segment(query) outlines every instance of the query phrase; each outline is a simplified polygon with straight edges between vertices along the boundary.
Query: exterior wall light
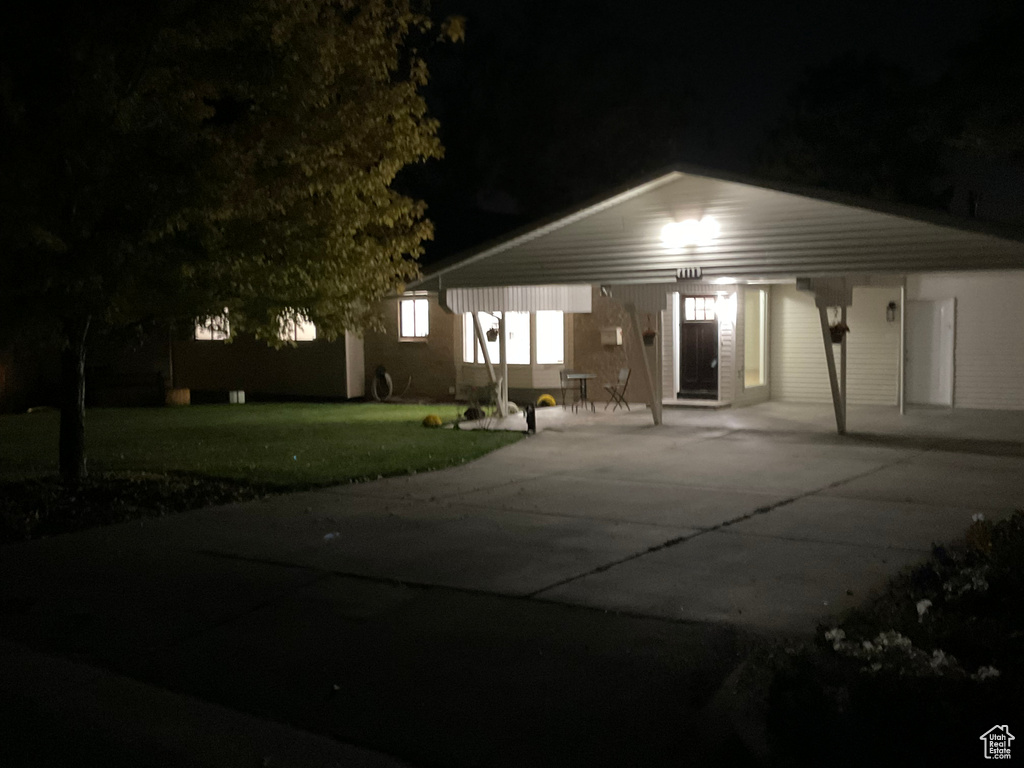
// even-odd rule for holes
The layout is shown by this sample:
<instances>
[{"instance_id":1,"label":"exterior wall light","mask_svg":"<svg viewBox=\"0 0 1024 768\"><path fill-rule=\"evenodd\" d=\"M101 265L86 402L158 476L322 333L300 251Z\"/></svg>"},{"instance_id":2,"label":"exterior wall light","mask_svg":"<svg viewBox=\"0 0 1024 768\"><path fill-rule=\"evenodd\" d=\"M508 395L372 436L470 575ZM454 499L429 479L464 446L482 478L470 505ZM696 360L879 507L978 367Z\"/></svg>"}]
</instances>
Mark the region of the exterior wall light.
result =
<instances>
[{"instance_id":1,"label":"exterior wall light","mask_svg":"<svg viewBox=\"0 0 1024 768\"><path fill-rule=\"evenodd\" d=\"M705 216L699 220L689 219L679 222L671 222L662 227L661 236L662 243L671 248L681 248L693 245L707 245L717 237L720 231L720 225L713 216Z\"/></svg>"},{"instance_id":2,"label":"exterior wall light","mask_svg":"<svg viewBox=\"0 0 1024 768\"><path fill-rule=\"evenodd\" d=\"M895 322L897 316L898 306L895 301L890 301L887 306L886 311L886 320L889 324Z\"/></svg>"}]
</instances>

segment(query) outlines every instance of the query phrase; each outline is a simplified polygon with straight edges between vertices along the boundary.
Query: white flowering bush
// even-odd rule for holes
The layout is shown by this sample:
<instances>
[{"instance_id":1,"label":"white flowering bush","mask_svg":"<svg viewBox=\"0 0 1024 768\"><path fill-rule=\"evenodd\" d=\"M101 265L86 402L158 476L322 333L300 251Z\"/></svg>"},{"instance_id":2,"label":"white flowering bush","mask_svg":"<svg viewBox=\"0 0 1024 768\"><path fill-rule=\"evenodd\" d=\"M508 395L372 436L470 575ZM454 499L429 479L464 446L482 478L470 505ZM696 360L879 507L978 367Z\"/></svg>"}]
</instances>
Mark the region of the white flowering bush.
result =
<instances>
[{"instance_id":1,"label":"white flowering bush","mask_svg":"<svg viewBox=\"0 0 1024 768\"><path fill-rule=\"evenodd\" d=\"M823 754L808 744L808 734L828 734L822 748L842 743L842 751L828 751L843 766L894 764L969 764L972 753L960 760L964 747L963 725L980 712L1015 712L1024 700L1024 545L1024 511L1019 511L996 524L979 515L965 521L965 537L953 545L934 547L930 560L890 581L881 597L846 614L839 625L822 627L813 648L806 646L776 657L776 673L767 703L769 735L779 745L775 765L820 765ZM907 732L918 736L908 744Z\"/></svg>"},{"instance_id":2,"label":"white flowering bush","mask_svg":"<svg viewBox=\"0 0 1024 768\"><path fill-rule=\"evenodd\" d=\"M887 672L902 676L946 676L956 679L969 678L976 681L991 679L1000 676L999 670L991 666L981 666L975 674L967 675L954 656L936 648L930 652L914 646L911 639L894 630L881 632L871 640L852 641L847 639L845 631L839 627L824 632L824 637L838 655L862 661L861 671L874 674Z\"/></svg>"},{"instance_id":3,"label":"white flowering bush","mask_svg":"<svg viewBox=\"0 0 1024 768\"><path fill-rule=\"evenodd\" d=\"M987 579L989 567L986 563L975 567L967 567L955 573L950 579L943 583L943 590L948 597L958 597L970 591L983 592L987 590L989 586Z\"/></svg>"}]
</instances>

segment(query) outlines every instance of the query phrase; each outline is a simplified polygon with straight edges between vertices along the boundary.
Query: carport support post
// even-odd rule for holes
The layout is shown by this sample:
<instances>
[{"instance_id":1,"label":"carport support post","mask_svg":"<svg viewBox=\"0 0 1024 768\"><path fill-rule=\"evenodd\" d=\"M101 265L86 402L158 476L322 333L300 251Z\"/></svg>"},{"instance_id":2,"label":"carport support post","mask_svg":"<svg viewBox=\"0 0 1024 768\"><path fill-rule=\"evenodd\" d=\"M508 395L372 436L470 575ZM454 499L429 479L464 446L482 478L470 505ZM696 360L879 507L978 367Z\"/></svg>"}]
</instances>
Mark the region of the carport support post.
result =
<instances>
[{"instance_id":1,"label":"carport support post","mask_svg":"<svg viewBox=\"0 0 1024 768\"><path fill-rule=\"evenodd\" d=\"M848 333L843 333L840 349L840 391L842 396L844 416L844 432L845 430L845 409L847 398L847 343ZM841 325L847 326L847 308L845 305L841 307Z\"/></svg>"},{"instance_id":2,"label":"carport support post","mask_svg":"<svg viewBox=\"0 0 1024 768\"><path fill-rule=\"evenodd\" d=\"M904 415L906 410L905 381L906 339L906 300L907 292L904 278L904 283L900 288L900 332L899 363L898 367L899 373L899 414Z\"/></svg>"},{"instance_id":3,"label":"carport support post","mask_svg":"<svg viewBox=\"0 0 1024 768\"><path fill-rule=\"evenodd\" d=\"M840 392L833 349L827 315L827 308L819 305L818 308L827 365L838 434L845 434L846 428L846 414L844 394Z\"/></svg>"},{"instance_id":4,"label":"carport support post","mask_svg":"<svg viewBox=\"0 0 1024 768\"><path fill-rule=\"evenodd\" d=\"M507 312L503 311L499 319L499 355L502 372L502 377L497 390L499 416L504 417L508 415L508 373L506 323L506 316Z\"/></svg>"},{"instance_id":5,"label":"carport support post","mask_svg":"<svg viewBox=\"0 0 1024 768\"><path fill-rule=\"evenodd\" d=\"M481 324L479 318L479 312L473 312L472 315L474 323L474 331L477 343L479 344L487 369L489 379L492 384L497 384L497 379L489 354ZM503 416L506 414L502 410L499 403L499 414Z\"/></svg>"},{"instance_id":6,"label":"carport support post","mask_svg":"<svg viewBox=\"0 0 1024 768\"><path fill-rule=\"evenodd\" d=\"M662 420L663 398L663 360L662 345L665 326L664 319L664 311L659 311L658 316L658 335L656 339L655 349L654 382L654 399L657 416L656 417L656 423L661 424Z\"/></svg>"},{"instance_id":7,"label":"carport support post","mask_svg":"<svg viewBox=\"0 0 1024 768\"><path fill-rule=\"evenodd\" d=\"M645 346L643 342L643 337L639 322L636 305L628 302L625 307L630 317L635 339L643 361L642 370L649 398L654 424L659 426L662 422L662 409L654 383L655 379L651 369L651 363Z\"/></svg>"}]
</instances>

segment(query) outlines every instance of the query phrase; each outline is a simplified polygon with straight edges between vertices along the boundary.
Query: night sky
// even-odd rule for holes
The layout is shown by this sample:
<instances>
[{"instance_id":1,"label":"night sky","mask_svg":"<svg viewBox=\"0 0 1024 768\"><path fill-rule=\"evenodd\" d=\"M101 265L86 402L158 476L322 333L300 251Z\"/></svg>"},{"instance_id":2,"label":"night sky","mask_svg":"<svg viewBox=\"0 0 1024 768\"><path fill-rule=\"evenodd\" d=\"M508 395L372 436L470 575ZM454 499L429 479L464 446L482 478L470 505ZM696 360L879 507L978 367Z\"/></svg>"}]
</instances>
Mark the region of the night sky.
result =
<instances>
[{"instance_id":1,"label":"night sky","mask_svg":"<svg viewBox=\"0 0 1024 768\"><path fill-rule=\"evenodd\" d=\"M441 47L430 54L432 81L426 95L431 112L440 119L447 157L408 174L413 190L427 200L438 231L424 264L591 197L627 181L675 163L752 174L768 132L787 110L788 97L808 70L848 53L892 62L922 81L936 81L948 69L951 51L978 36L994 4L943 0L824 2L819 0L701 3L643 0L629 4L604 0L434 0L435 15L457 13L467 18L467 42ZM1021 216L1020 174L1001 165L959 164L962 184L985 189L991 217L1012 220Z\"/></svg>"}]
</instances>

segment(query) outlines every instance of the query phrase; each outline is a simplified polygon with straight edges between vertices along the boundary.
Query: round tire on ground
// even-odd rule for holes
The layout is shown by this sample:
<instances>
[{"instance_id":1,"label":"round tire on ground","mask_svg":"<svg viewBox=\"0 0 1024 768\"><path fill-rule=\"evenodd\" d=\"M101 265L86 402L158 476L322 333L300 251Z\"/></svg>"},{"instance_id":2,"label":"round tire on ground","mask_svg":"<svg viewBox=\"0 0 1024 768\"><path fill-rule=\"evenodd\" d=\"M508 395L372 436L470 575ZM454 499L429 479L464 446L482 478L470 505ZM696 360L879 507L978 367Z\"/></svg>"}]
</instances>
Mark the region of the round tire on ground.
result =
<instances>
[{"instance_id":1,"label":"round tire on ground","mask_svg":"<svg viewBox=\"0 0 1024 768\"><path fill-rule=\"evenodd\" d=\"M378 373L374 378L371 384L371 394L374 400L381 402L389 399L393 393L393 384L391 376L385 371Z\"/></svg>"}]
</instances>

